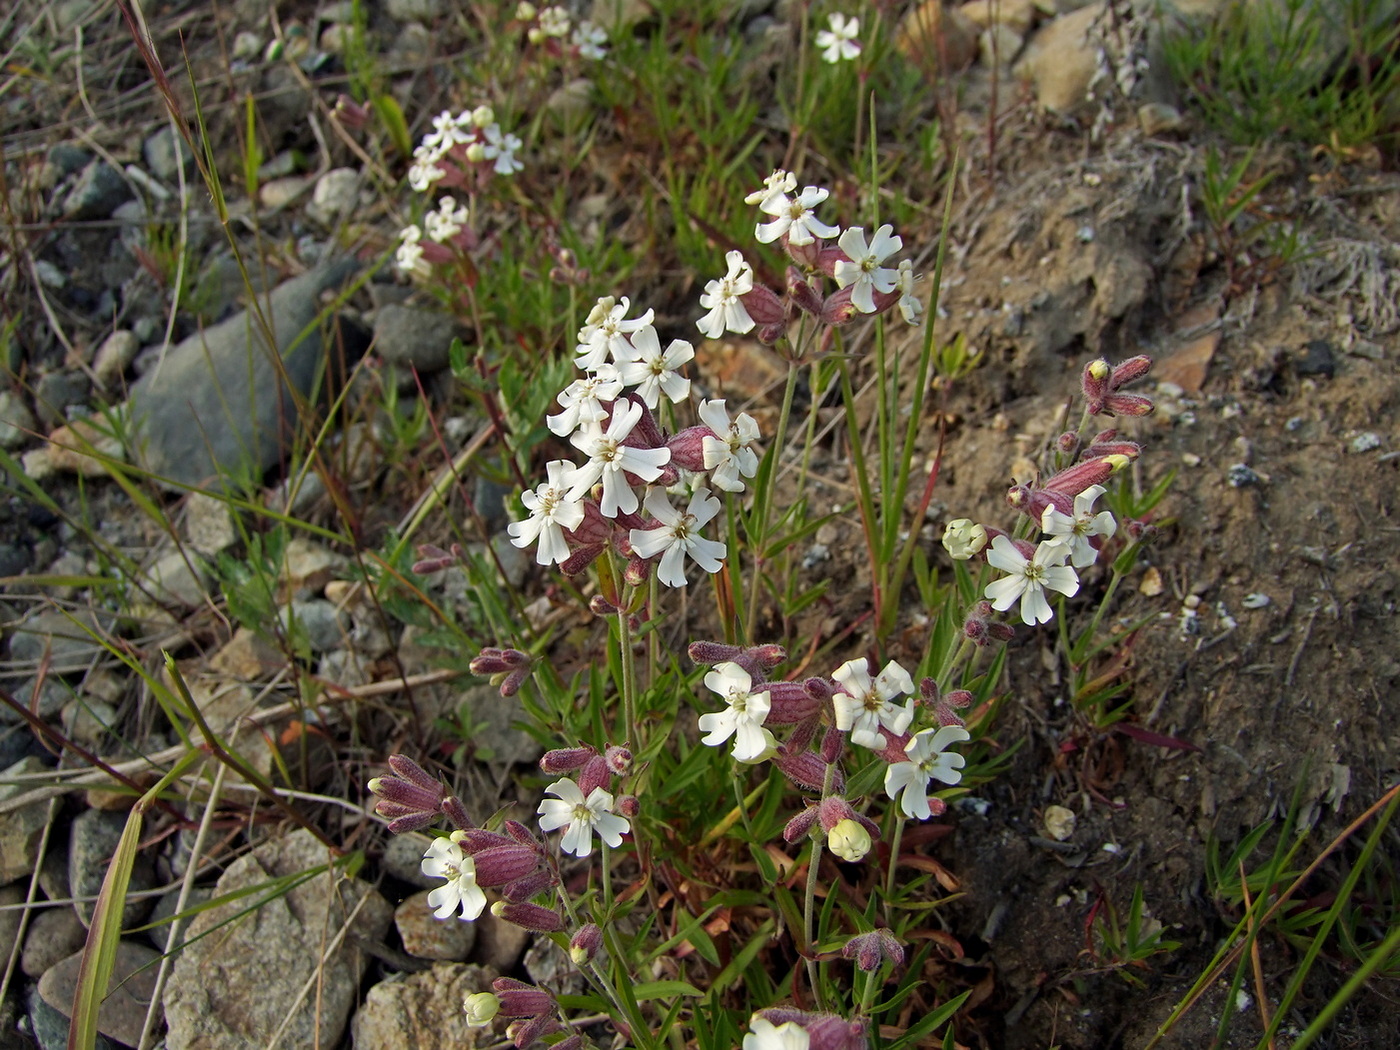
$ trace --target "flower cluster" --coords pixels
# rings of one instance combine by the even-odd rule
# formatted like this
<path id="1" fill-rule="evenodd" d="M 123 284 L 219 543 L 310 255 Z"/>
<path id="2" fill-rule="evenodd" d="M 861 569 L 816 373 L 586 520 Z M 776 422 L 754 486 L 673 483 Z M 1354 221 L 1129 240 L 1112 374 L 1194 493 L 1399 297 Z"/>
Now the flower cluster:
<path id="1" fill-rule="evenodd" d="M 757 423 L 743 412 L 731 420 L 724 400 L 701 400 L 698 411 L 701 424 L 668 435 L 653 414 L 663 402 L 678 403 L 690 397 L 690 382 L 680 371 L 695 355 L 690 343 L 676 338 L 663 349 L 649 310 L 630 319 L 631 300 L 606 297 L 597 302 L 577 336 L 575 363 L 584 374 L 558 395 L 559 413 L 546 418 L 548 428 L 588 458 L 580 464 L 558 459 L 546 464 L 546 482 L 521 497 L 530 517 L 507 526 L 513 544 L 521 548 L 536 545 L 539 565 L 558 564 L 568 574 L 578 573 L 610 547 L 628 560 L 628 582 L 639 583 L 654 570 L 659 581 L 671 587 L 685 586 L 687 559 L 708 573 L 718 572 L 726 553 L 725 544 L 701 534 L 723 506 L 709 488 L 740 493 L 758 470 Z M 665 489 L 681 481 L 683 470 L 689 479 L 685 504 L 675 505 Z"/>
<path id="2" fill-rule="evenodd" d="M 584 20 L 574 24 L 568 11 L 561 5 L 552 5 L 541 8 L 526 0 L 517 5 L 515 19 L 525 26 L 526 38 L 530 44 L 538 46 L 555 56 L 569 55 L 596 61 L 606 56 L 607 33 L 594 23 Z"/>
<path id="3" fill-rule="evenodd" d="M 732 740 L 732 757 L 745 764 L 771 760 L 797 787 L 824 792 L 820 801 L 789 823 L 785 836 L 792 842 L 820 824 L 834 853 L 853 861 L 867 852 L 876 826 L 854 811 L 839 795 L 843 779 L 838 760 L 846 740 L 875 752 L 886 762 L 885 791 L 909 816 L 924 820 L 943 810 L 942 802 L 927 795 L 932 780 L 951 786 L 960 782 L 964 758 L 946 749 L 971 737 L 953 710 L 971 701 L 971 695 L 961 691 L 943 697 L 933 679 L 924 679 L 917 691 L 909 672 L 892 660 L 873 677 L 865 657 L 846 661 L 827 678 L 818 676 L 799 681 L 772 681 L 768 675 L 787 655 L 780 646 L 740 647 L 698 640 L 688 650 L 693 661 L 713 666 L 704 679 L 705 686 L 724 700 L 725 709 L 699 716 L 703 744 L 718 747 Z M 931 709 L 936 726 L 910 733 L 920 705 Z M 779 743 L 772 727 L 791 727 L 786 739 Z M 826 727 L 817 750 L 810 747 Z"/>
<path id="4" fill-rule="evenodd" d="M 542 830 L 549 832 L 562 829 L 561 850 L 579 857 L 591 855 L 593 833 L 610 847 L 620 847 L 623 835 L 630 831 L 629 818 L 618 810 L 635 812 L 635 799 L 627 797 L 617 800 L 609 790 L 613 776 L 623 774 L 630 768 L 631 754 L 623 747 L 610 747 L 601 755 L 591 747 L 550 751 L 540 760 L 541 769 L 550 774 L 577 771 L 576 779 L 561 778 L 549 786 L 545 793 L 556 797 L 541 802 L 537 810 Z"/>
<path id="5" fill-rule="evenodd" d="M 781 243 L 791 260 L 782 294 L 756 281 L 752 267 L 736 249 L 726 253 L 726 275 L 708 282 L 699 302 L 706 311 L 696 325 L 707 338 L 718 338 L 726 331 L 744 335 L 756 328 L 759 341 L 769 345 L 781 338 L 799 313 L 807 313 L 826 325 L 841 326 L 861 315 L 882 314 L 897 307 L 908 324 L 919 324 L 923 305 L 914 295 L 915 276 L 909 259 L 885 266 L 904 244 L 889 225 L 881 225 L 869 237 L 864 227 L 854 226 L 843 231 L 818 219 L 815 209 L 829 197 L 828 189 L 808 185 L 798 192 L 796 175 L 777 169 L 745 201 L 770 218 L 755 225 L 755 237 L 761 244 Z M 825 295 L 827 279 L 836 287 Z"/>

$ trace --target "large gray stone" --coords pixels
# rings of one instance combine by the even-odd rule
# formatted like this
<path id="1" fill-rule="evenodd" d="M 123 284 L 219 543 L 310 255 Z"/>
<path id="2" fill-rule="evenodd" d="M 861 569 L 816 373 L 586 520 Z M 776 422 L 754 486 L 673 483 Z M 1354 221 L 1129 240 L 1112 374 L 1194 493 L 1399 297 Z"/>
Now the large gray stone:
<path id="1" fill-rule="evenodd" d="M 374 323 L 374 351 L 387 362 L 404 368 L 412 367 L 421 372 L 436 371 L 448 367 L 452 340 L 461 332 L 457 322 L 451 317 L 440 312 L 397 304 L 387 304 L 377 312 Z"/>
<path id="2" fill-rule="evenodd" d="M 339 1045 L 369 958 L 354 946 L 361 941 L 378 942 L 392 919 L 392 906 L 370 885 L 332 870 L 309 878 L 247 913 L 250 904 L 268 895 L 267 890 L 251 898 L 245 896 L 199 914 L 191 923 L 185 948 L 179 954 L 164 994 L 169 1050 L 236 1050 L 265 1046 L 276 1032 L 282 1029 L 281 1047 L 328 1048 Z M 215 897 L 266 884 L 269 880 L 298 875 L 331 861 L 329 851 L 304 829 L 263 845 L 232 863 L 216 885 Z M 348 921 L 351 925 L 337 950 L 329 946 Z M 435 1040 L 423 1045 L 453 1045 Z"/>
<path id="3" fill-rule="evenodd" d="M 498 972 L 481 966 L 439 963 L 430 970 L 404 978 L 394 978 L 381 982 L 370 989 L 352 1027 L 353 1050 L 418 1050 L 425 1047 L 450 1047 L 456 1050 L 472 1050 L 480 1041 L 483 1045 L 497 1042 L 507 1020 L 503 1018 L 486 1028 L 468 1028 L 461 1004 L 468 995 L 491 990 L 491 982 Z"/>
<path id="4" fill-rule="evenodd" d="M 157 978 L 159 953 L 144 944 L 122 939 L 118 944 L 108 992 L 99 1009 L 97 1026 L 100 1033 L 129 1046 L 135 1046 L 139 1041 Z M 39 993 L 52 1008 L 66 1015 L 71 1014 L 83 953 L 79 951 L 61 961 L 45 972 L 38 982 Z"/>
<path id="5" fill-rule="evenodd" d="M 31 875 L 38 856 L 38 847 L 48 820 L 49 804 L 47 800 L 36 800 L 0 816 L 0 886 Z M 9 782 L 19 775 L 41 772 L 47 767 L 38 757 L 28 756 L 3 771 L 0 775 L 0 802 L 23 793 L 24 789 L 18 784 Z"/>
<path id="6" fill-rule="evenodd" d="M 322 332 L 328 326 L 319 322 L 321 292 L 341 285 L 359 265 L 343 259 L 286 282 L 262 299 L 262 312 L 272 332 L 275 351 L 269 347 L 262 323 L 247 309 L 169 349 L 164 363 L 141 377 L 127 405 L 134 461 L 175 486 L 203 486 L 227 476 L 255 481 L 288 452 L 297 415 L 295 391 L 304 398 L 311 394 L 328 355 L 337 373 L 363 351 L 363 336 L 342 324 L 337 332 Z"/>
<path id="7" fill-rule="evenodd" d="M 90 809 L 76 816 L 71 827 L 68 862 L 69 886 L 78 915 L 85 924 L 90 923 L 95 905 L 92 900 L 100 890 L 127 823 L 127 814 Z M 154 867 L 149 854 L 143 852 L 136 855 L 129 880 L 128 895 L 123 908 L 122 921 L 123 928 L 137 925 L 149 914 L 155 901 L 148 897 L 134 897 L 130 895 L 153 889 L 156 884 Z"/>

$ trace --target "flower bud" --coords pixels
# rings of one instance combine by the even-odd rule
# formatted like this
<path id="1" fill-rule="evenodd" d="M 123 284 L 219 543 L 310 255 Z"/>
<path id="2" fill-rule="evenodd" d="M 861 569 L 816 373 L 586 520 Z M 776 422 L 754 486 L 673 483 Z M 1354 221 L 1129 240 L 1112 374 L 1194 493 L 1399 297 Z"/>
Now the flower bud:
<path id="1" fill-rule="evenodd" d="M 514 1022 L 507 1028 L 507 1036 L 518 1050 L 526 1050 L 546 1035 L 562 1028 L 552 1016 L 542 1015 L 524 1020 Z"/>
<path id="2" fill-rule="evenodd" d="M 1130 416 L 1137 417 L 1149 415 L 1155 410 L 1155 404 L 1152 399 L 1142 395 L 1132 394 L 1115 393 L 1109 395 L 1104 399 L 1102 411 L 1114 416 Z"/>
<path id="3" fill-rule="evenodd" d="M 480 141 L 474 141 L 467 146 L 465 150 L 465 155 L 467 160 L 473 163 L 480 163 L 486 160 L 485 145 Z"/>
<path id="4" fill-rule="evenodd" d="M 863 859 L 872 847 L 872 841 L 869 832 L 857 821 L 850 819 L 843 819 L 828 832 L 828 848 L 844 861 L 855 863 Z"/>
<path id="5" fill-rule="evenodd" d="M 601 595 L 594 595 L 589 602 L 589 610 L 596 616 L 602 617 L 619 615 L 620 609 Z"/>
<path id="6" fill-rule="evenodd" d="M 484 129 L 495 121 L 493 108 L 489 105 L 483 104 L 474 109 L 471 114 L 471 121 L 476 127 Z"/>
<path id="7" fill-rule="evenodd" d="M 476 878 L 478 885 L 485 887 L 502 885 L 515 882 L 539 870 L 541 859 L 538 853 L 526 846 L 513 844 L 484 849 L 472 854 L 476 869 Z"/>
<path id="8" fill-rule="evenodd" d="M 495 994 L 488 992 L 482 992 L 467 996 L 464 1001 L 463 1008 L 466 1015 L 466 1022 L 469 1028 L 485 1027 L 490 1025 L 499 1012 L 501 1005 L 501 1001 Z"/>
<path id="9" fill-rule="evenodd" d="M 449 795 L 444 798 L 442 805 L 442 811 L 457 829 L 464 829 L 472 827 L 472 822 L 463 805 L 456 796 Z"/>
<path id="10" fill-rule="evenodd" d="M 830 765 L 838 762 L 844 750 L 846 735 L 833 726 L 828 728 L 821 743 L 820 752 L 823 761 Z"/>
<path id="11" fill-rule="evenodd" d="M 571 959 L 577 967 L 581 967 L 586 963 L 592 960 L 602 948 L 604 939 L 601 929 L 595 924 L 589 923 L 580 928 L 571 938 L 569 951 Z"/>
<path id="12" fill-rule="evenodd" d="M 822 702 L 807 689 L 805 683 L 795 682 L 773 682 L 765 684 L 770 697 L 770 709 L 765 723 L 771 725 L 792 725 L 816 716 L 822 708 Z"/>
<path id="13" fill-rule="evenodd" d="M 782 773 L 800 789 L 814 791 L 821 791 L 824 785 L 828 764 L 815 752 L 805 750 L 798 752 L 788 751 L 784 746 L 773 757 L 773 761 Z M 832 786 L 834 790 L 841 790 L 845 783 L 839 769 L 835 769 Z"/>
<path id="14" fill-rule="evenodd" d="M 772 346 L 785 336 L 787 328 L 786 323 L 776 323 L 758 328 L 756 335 L 760 343 L 766 346 Z"/>
<path id="15" fill-rule="evenodd" d="M 793 267 L 789 267 L 787 273 L 787 290 L 792 302 L 801 310 L 813 316 L 820 316 L 823 305 L 823 299 L 806 279 Z"/>
<path id="16" fill-rule="evenodd" d="M 837 291 L 827 298 L 823 304 L 819 317 L 822 323 L 833 326 L 840 326 L 850 322 L 859 315 L 859 311 L 851 300 L 854 284 Z"/>
<path id="17" fill-rule="evenodd" d="M 694 426 L 680 431 L 671 437 L 666 446 L 671 450 L 671 463 L 682 469 L 699 472 L 705 470 L 703 446 L 706 438 L 714 439 L 718 436 L 707 426 Z"/>
<path id="18" fill-rule="evenodd" d="M 608 764 L 603 757 L 595 752 L 588 758 L 580 769 L 578 779 L 578 785 L 585 798 L 591 794 L 593 790 L 600 787 L 606 789 L 610 786 L 612 774 Z"/>
<path id="19" fill-rule="evenodd" d="M 952 559 L 962 561 L 968 560 L 980 553 L 987 546 L 988 540 L 986 527 L 967 518 L 959 518 L 948 521 L 941 543 Z"/>
<path id="20" fill-rule="evenodd" d="M 1121 363 L 1113 369 L 1109 381 L 1110 390 L 1115 391 L 1143 376 L 1149 371 L 1153 363 L 1152 359 L 1145 355 L 1138 355 Z"/>
<path id="21" fill-rule="evenodd" d="M 1075 453 L 1079 446 L 1079 439 L 1077 433 L 1073 431 L 1068 431 L 1061 434 L 1056 440 L 1056 449 L 1062 454 L 1071 456 Z"/>
<path id="22" fill-rule="evenodd" d="M 500 1001 L 500 1013 L 504 1016 L 514 1018 L 538 1017 L 553 1014 L 557 1005 L 552 995 L 544 990 L 509 977 L 500 977 L 493 981 L 492 986 Z"/>
<path id="23" fill-rule="evenodd" d="M 348 96 L 342 93 L 337 98 L 333 113 L 343 126 L 352 130 L 361 130 L 367 126 L 371 114 L 369 109 L 356 103 Z"/>
<path id="24" fill-rule="evenodd" d="M 385 826 L 391 834 L 402 834 L 423 829 L 436 822 L 438 814 L 417 813 L 396 815 L 390 818 L 390 814 L 381 809 L 377 811 L 390 822 Z M 381 803 L 381 807 L 389 804 Z"/>
<path id="25" fill-rule="evenodd" d="M 610 744 L 605 750 L 603 757 L 608 767 L 614 775 L 623 776 L 627 774 L 631 768 L 633 757 L 632 753 L 628 748 Z"/>
<path id="26" fill-rule="evenodd" d="M 562 917 L 555 911 L 532 903 L 499 901 L 491 906 L 492 915 L 528 930 L 539 933 L 550 933 L 557 932 L 565 928 L 565 923 Z M 508 1012 L 506 1016 L 519 1016 Z"/>
<path id="27" fill-rule="evenodd" d="M 630 819 L 637 817 L 640 811 L 640 801 L 636 795 L 620 795 L 615 801 L 615 808 L 618 814 Z"/>
<path id="28" fill-rule="evenodd" d="M 597 755 L 597 751 L 587 745 L 576 748 L 555 749 L 546 752 L 539 761 L 541 770 L 552 775 L 570 773 L 582 768 L 584 764 Z"/>
<path id="29" fill-rule="evenodd" d="M 516 9 L 515 18 L 522 22 L 526 22 L 533 21 L 537 16 L 537 10 L 534 4 L 526 0 L 521 0 Z"/>
<path id="30" fill-rule="evenodd" d="M 501 891 L 506 900 L 512 903 L 522 903 L 530 901 L 537 896 L 556 884 L 555 878 L 551 872 L 541 867 L 522 878 L 502 886 Z"/>
<path id="31" fill-rule="evenodd" d="M 881 928 L 852 938 L 843 947 L 841 953 L 844 958 L 855 960 L 857 965 L 862 971 L 871 972 L 877 969 L 886 958 L 896 966 L 902 965 L 904 958 L 904 952 L 901 944 L 888 929 Z"/>

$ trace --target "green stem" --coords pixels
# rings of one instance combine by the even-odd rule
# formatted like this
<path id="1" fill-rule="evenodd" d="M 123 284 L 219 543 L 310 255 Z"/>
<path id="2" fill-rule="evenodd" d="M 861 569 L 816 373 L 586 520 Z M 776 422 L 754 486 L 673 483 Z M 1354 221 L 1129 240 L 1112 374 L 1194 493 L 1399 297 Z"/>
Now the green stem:
<path id="1" fill-rule="evenodd" d="M 777 484 L 788 423 L 791 413 L 798 373 L 798 362 L 790 357 L 782 405 L 773 441 L 769 451 L 769 461 L 764 493 L 755 501 L 754 516 L 755 528 L 749 538 L 753 555 L 752 577 L 744 634 L 747 645 L 754 643 L 760 589 L 762 577 L 763 551 L 773 491 Z"/>
<path id="2" fill-rule="evenodd" d="M 600 842 L 601 854 L 601 874 L 603 901 L 604 909 L 603 914 L 610 919 L 614 902 L 611 875 L 611 847 L 605 842 Z"/>
<path id="3" fill-rule="evenodd" d="M 641 749 L 636 718 L 636 670 L 632 644 L 630 624 L 630 609 L 632 598 L 632 588 L 625 585 L 622 596 L 623 600 L 618 613 L 618 624 L 622 674 L 625 744 L 638 754 Z"/>
<path id="4" fill-rule="evenodd" d="M 891 807 L 890 812 L 894 821 L 894 827 L 891 833 L 889 862 L 887 867 L 884 905 L 887 925 L 890 924 L 889 912 L 890 902 L 894 893 L 899 854 L 905 821 L 895 808 Z"/>
<path id="5" fill-rule="evenodd" d="M 815 941 L 815 899 L 818 874 L 823 848 L 823 842 L 819 826 L 812 832 L 810 854 L 804 901 L 804 935 L 805 945 L 804 956 L 808 979 L 819 1008 L 824 1008 L 824 994 L 819 982 L 816 960 L 811 955 Z"/>

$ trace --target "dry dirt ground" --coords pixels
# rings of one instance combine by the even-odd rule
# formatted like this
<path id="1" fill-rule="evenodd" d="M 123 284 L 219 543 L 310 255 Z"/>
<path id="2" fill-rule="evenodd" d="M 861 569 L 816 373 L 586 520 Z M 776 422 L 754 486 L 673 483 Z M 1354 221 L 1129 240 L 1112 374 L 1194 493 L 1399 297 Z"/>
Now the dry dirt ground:
<path id="1" fill-rule="evenodd" d="M 1400 179 L 1392 172 L 1340 167 L 1291 149 L 1260 153 L 1256 169 L 1279 173 L 1262 202 L 1301 230 L 1304 256 L 1276 271 L 1267 266 L 1235 286 L 1191 203 L 1203 169 L 1197 140 L 1146 140 L 1130 132 L 1091 148 L 1081 133 L 1024 117 L 994 178 L 969 165 L 952 234 L 940 341 L 961 332 L 986 355 L 982 367 L 940 397 L 949 433 L 932 519 L 961 515 L 1006 521 L 1002 495 L 1014 469 L 1043 449 L 1086 361 L 1148 353 L 1157 358 L 1159 412 L 1124 428 L 1146 451 L 1138 468 L 1146 485 L 1175 469 L 1178 475 L 1156 515 L 1163 531 L 1124 589 L 1120 622 L 1146 621 L 1128 648 L 1132 719 L 1195 748 L 1174 751 L 1093 729 L 1072 708 L 1052 635 L 1023 632 L 1013 651 L 997 742 L 1015 751 L 1005 773 L 977 790 L 984 804 L 957 806 L 939 855 L 967 892 L 945 919 L 964 952 L 951 987 L 974 985 L 985 998 L 959 1031 L 960 1042 L 997 1048 L 1142 1046 L 1201 970 L 1239 912 L 1216 898 L 1204 875 L 1208 840 L 1232 845 L 1253 826 L 1286 815 L 1294 797 L 1318 849 L 1400 776 L 1395 682 L 1400 670 L 1400 524 L 1396 520 L 1400 324 Z M 1153 959 L 1134 989 L 1086 956 L 1086 916 L 1102 897 L 1122 910 L 1139 882 L 1151 913 L 1183 947 Z M 1395 983 L 1379 980 L 1344 1013 L 1326 1046 L 1396 1046 L 1400 1020 Z M 158 126 L 153 101 L 134 102 L 141 74 L 117 62 L 118 111 L 134 137 Z M 1225 1004 L 1214 990 L 1164 1045 L 1207 1047 Z M 864 569 L 841 555 L 860 546 L 855 530 L 835 529 L 818 573 L 859 578 Z M 1299 1006 L 1310 1017 L 1352 965 L 1329 948 L 1317 986 Z M 24 150 L 52 145 L 78 117 L 76 108 L 54 124 L 12 128 Z M 1075 812 L 1078 826 L 1067 843 L 1048 843 L 1043 811 L 1053 803 Z M 1262 944 L 1264 973 L 1285 976 L 1297 953 L 1274 935 Z M 1345 846 L 1307 889 L 1320 899 L 1337 884 L 1356 849 Z M 32 317 L 35 304 L 19 288 L 6 316 Z M 91 280 L 129 281 L 136 269 Z M 88 47 L 121 47 L 120 36 Z"/>

